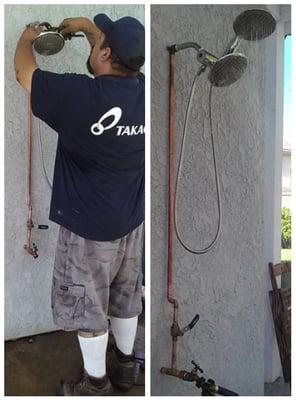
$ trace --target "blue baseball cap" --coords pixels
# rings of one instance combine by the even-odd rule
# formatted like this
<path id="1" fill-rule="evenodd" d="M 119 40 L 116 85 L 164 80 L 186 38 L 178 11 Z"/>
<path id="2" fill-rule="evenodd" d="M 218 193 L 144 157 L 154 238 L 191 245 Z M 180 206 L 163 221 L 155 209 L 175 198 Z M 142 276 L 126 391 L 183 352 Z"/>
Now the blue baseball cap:
<path id="1" fill-rule="evenodd" d="M 144 26 L 136 19 L 132 17 L 123 17 L 113 22 L 106 14 L 99 14 L 94 17 L 94 24 L 105 34 L 106 38 L 110 45 L 112 50 L 127 67 L 133 70 L 137 70 L 145 63 L 145 33 Z"/>

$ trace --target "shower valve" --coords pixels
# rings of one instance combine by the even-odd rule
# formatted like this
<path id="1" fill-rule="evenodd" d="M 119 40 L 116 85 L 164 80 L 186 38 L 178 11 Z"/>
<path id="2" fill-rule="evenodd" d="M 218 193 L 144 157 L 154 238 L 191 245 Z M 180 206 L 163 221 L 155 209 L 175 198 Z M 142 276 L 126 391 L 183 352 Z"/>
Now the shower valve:
<path id="1" fill-rule="evenodd" d="M 37 257 L 38 259 L 38 249 L 36 244 L 34 242 L 31 247 L 27 245 L 25 245 L 23 246 L 26 251 L 36 259 Z"/>
<path id="2" fill-rule="evenodd" d="M 173 323 L 171 327 L 171 334 L 173 337 L 182 336 L 187 332 L 193 328 L 195 326 L 199 319 L 199 314 L 196 314 L 195 316 L 189 324 L 182 329 L 180 328 L 178 323 L 176 322 Z"/>

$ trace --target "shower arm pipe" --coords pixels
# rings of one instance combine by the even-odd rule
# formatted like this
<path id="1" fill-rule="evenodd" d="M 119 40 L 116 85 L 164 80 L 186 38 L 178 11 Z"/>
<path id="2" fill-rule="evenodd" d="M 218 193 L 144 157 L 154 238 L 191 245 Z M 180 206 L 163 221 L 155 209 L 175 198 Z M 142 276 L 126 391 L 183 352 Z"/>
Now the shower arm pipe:
<path id="1" fill-rule="evenodd" d="M 192 48 L 196 50 L 197 54 L 197 60 L 205 67 L 211 66 L 214 63 L 218 61 L 218 58 L 214 55 L 195 42 L 186 42 L 179 44 L 175 44 L 168 47 L 170 54 L 174 54 L 179 51 Z"/>
<path id="2" fill-rule="evenodd" d="M 170 54 L 171 53 L 175 53 L 178 51 L 186 49 L 193 48 L 198 52 L 199 52 L 201 48 L 202 50 L 202 46 L 201 46 L 195 42 L 186 42 L 179 44 L 175 44 L 169 47 Z"/>

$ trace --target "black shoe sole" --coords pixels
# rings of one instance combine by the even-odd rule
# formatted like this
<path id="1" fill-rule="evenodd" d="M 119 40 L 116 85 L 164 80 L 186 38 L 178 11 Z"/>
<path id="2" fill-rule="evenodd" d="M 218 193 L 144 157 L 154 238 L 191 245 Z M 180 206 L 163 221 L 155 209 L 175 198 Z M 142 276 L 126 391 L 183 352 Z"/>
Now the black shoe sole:
<path id="1" fill-rule="evenodd" d="M 133 384 L 118 383 L 118 382 L 113 380 L 109 377 L 111 382 L 114 387 L 124 392 L 126 392 L 132 389 L 133 385 Z"/>

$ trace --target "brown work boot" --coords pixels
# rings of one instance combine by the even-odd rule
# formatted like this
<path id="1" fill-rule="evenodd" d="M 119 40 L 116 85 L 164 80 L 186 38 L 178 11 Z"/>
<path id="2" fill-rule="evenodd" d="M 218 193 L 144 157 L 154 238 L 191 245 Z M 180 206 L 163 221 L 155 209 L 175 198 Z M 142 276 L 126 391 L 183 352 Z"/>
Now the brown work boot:
<path id="1" fill-rule="evenodd" d="M 110 380 L 114 386 L 121 390 L 126 391 L 132 388 L 135 382 L 135 369 L 136 365 L 134 351 L 132 355 L 126 355 L 119 350 L 114 344 L 107 358 L 107 370 Z"/>
<path id="2" fill-rule="evenodd" d="M 58 389 L 57 390 L 57 395 L 60 396 L 105 396 L 112 395 L 111 390 L 112 392 L 112 387 L 109 379 L 107 375 L 101 378 L 90 377 L 84 369 L 81 378 L 78 382 L 69 382 L 61 381 Z"/>

